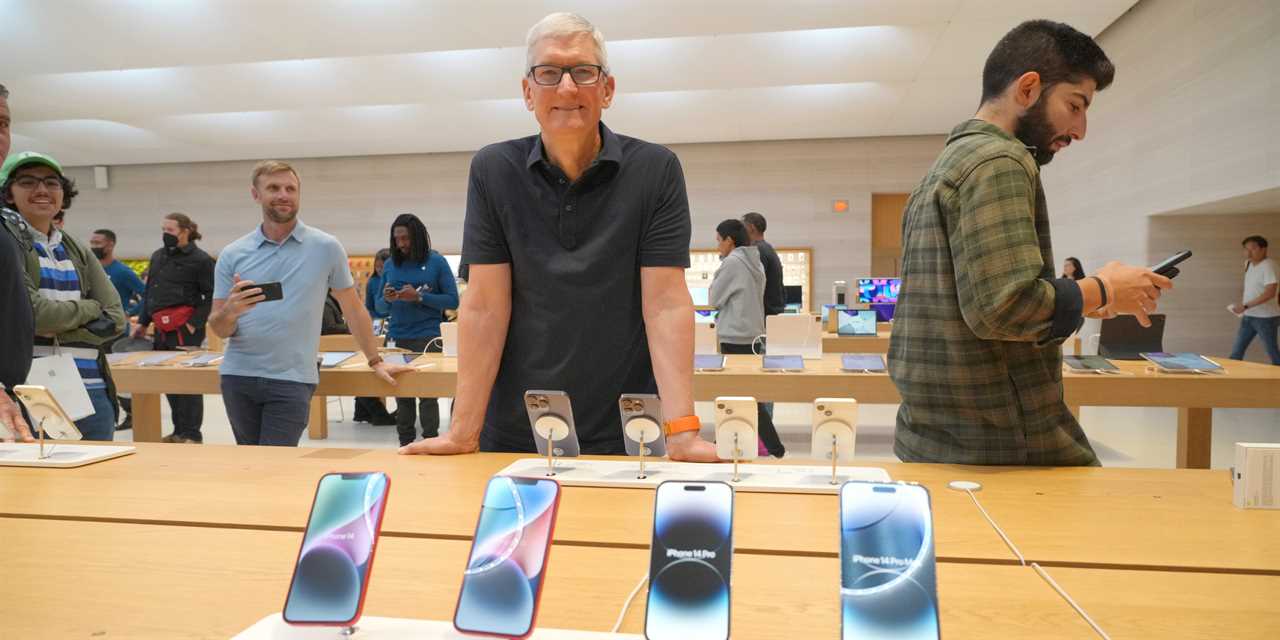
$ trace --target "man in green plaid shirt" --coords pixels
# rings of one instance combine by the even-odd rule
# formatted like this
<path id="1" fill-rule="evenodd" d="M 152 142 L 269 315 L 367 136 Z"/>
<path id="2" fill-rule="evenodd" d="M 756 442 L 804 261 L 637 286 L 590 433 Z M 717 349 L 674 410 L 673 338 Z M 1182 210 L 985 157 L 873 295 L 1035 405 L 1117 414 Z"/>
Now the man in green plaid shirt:
<path id="1" fill-rule="evenodd" d="M 1086 280 L 1055 279 L 1046 201 L 1038 172 L 1056 152 L 1085 136 L 1087 111 L 1095 93 L 1111 84 L 1115 68 L 1091 38 L 1062 23 L 1030 21 L 1016 27 L 997 44 L 984 67 L 982 103 L 975 117 L 953 129 L 939 158 L 909 199 L 904 216 L 902 282 L 889 351 L 889 372 L 903 399 L 897 420 L 895 452 L 903 461 L 1024 465 L 1098 465 L 1098 460 L 1084 432 L 1063 401 L 1061 343 L 1081 325 L 1084 316 L 1109 317 L 1119 313 L 1134 314 L 1145 327 L 1162 289 L 1171 287 L 1170 281 L 1144 268 L 1112 262 Z"/>

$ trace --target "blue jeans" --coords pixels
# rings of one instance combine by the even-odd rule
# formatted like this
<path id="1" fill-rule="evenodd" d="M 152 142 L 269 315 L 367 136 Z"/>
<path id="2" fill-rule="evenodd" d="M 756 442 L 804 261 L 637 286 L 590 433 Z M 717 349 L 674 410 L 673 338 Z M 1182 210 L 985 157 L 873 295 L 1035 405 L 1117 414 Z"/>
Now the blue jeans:
<path id="1" fill-rule="evenodd" d="M 112 400 L 106 389 L 88 389 L 88 395 L 95 411 L 93 415 L 77 420 L 75 424 L 80 431 L 85 441 L 110 441 L 114 440 L 115 424 L 115 411 Z"/>
<path id="2" fill-rule="evenodd" d="M 296 446 L 308 422 L 310 403 L 316 385 L 261 377 L 222 375 L 220 381 L 224 404 L 237 444 L 244 445 Z"/>
<path id="3" fill-rule="evenodd" d="M 1280 365 L 1280 348 L 1278 344 L 1277 334 L 1280 327 L 1280 316 L 1272 317 L 1258 317 L 1244 316 L 1241 320 L 1241 324 L 1231 354 L 1230 359 L 1242 360 L 1255 335 L 1260 337 L 1270 360 L 1273 365 Z"/>

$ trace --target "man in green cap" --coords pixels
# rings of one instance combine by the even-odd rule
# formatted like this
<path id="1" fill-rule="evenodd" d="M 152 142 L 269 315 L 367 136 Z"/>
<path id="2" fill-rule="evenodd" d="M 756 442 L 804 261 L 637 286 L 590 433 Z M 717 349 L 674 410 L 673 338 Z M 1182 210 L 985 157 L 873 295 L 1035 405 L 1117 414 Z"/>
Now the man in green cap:
<path id="1" fill-rule="evenodd" d="M 3 217 L 3 226 L 17 239 L 35 324 L 34 357 L 67 354 L 74 358 L 96 413 L 75 422 L 86 440 L 113 440 L 116 416 L 114 394 L 102 347 L 125 330 L 126 322 L 119 297 L 103 269 L 89 249 L 70 236 L 65 236 L 53 224 L 54 216 L 69 208 L 77 193 L 74 181 L 66 177 L 60 164 L 53 157 L 33 152 L 24 152 L 8 157 L 0 169 L 0 198 L 7 209 Z"/>

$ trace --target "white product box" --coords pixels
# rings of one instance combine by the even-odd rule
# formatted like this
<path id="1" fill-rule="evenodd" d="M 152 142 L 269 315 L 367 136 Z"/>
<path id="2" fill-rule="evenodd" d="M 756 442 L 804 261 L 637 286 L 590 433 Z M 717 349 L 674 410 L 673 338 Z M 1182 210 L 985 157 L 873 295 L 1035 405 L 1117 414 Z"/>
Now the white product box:
<path id="1" fill-rule="evenodd" d="M 1234 503 L 1236 507 L 1248 509 L 1280 509 L 1280 443 L 1236 443 L 1234 466 L 1231 471 L 1234 488 Z"/>

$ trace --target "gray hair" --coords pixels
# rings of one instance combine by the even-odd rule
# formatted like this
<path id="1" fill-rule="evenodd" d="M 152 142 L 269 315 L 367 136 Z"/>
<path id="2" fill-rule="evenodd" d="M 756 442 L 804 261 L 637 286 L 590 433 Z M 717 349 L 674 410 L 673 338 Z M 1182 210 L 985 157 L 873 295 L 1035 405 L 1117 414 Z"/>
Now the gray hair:
<path id="1" fill-rule="evenodd" d="M 604 35 L 589 21 L 576 13 L 558 12 L 547 15 L 530 28 L 527 35 L 526 72 L 535 64 L 534 51 L 536 44 L 545 38 L 557 38 L 582 34 L 590 34 L 596 47 L 598 61 L 607 73 L 609 69 Z"/>
<path id="2" fill-rule="evenodd" d="M 2 84 L 0 84 L 0 99 L 7 99 L 9 96 L 9 90 Z"/>

